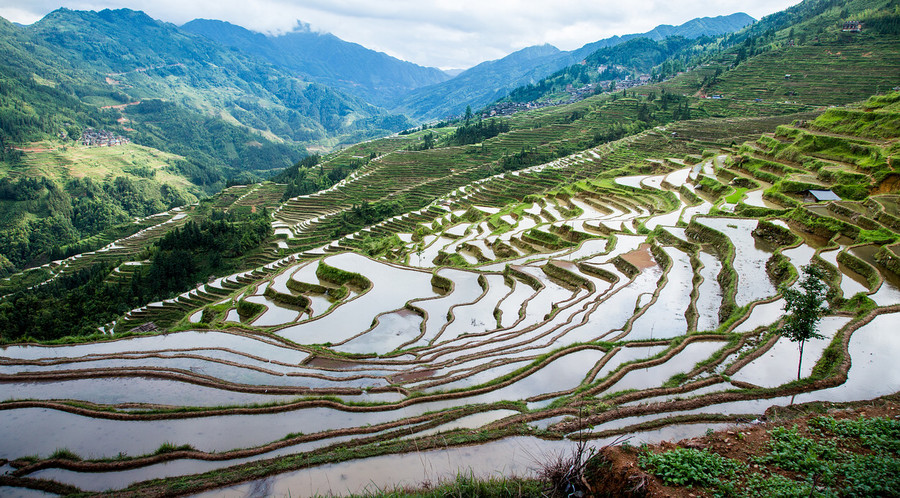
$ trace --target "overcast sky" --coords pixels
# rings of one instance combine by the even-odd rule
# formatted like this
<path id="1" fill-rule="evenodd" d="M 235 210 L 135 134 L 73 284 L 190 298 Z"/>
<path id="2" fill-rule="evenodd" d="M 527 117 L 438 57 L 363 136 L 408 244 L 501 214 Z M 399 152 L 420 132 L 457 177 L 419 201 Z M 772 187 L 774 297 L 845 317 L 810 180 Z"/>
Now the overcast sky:
<path id="1" fill-rule="evenodd" d="M 677 25 L 696 17 L 714 16 L 745 12 L 757 19 L 796 4 L 799 0 L 602 0 L 0 0 L 0 16 L 15 22 L 30 24 L 59 7 L 81 10 L 101 10 L 105 8 L 127 8 L 144 11 L 152 17 L 180 25 L 195 18 L 220 19 L 265 33 L 279 33 L 292 30 L 299 20 L 309 24 L 312 30 L 332 33 L 341 38 L 418 64 L 443 68 L 466 68 L 487 60 L 497 59 L 524 47 L 548 43 L 566 51 L 609 36 L 645 32 L 660 24 Z"/>

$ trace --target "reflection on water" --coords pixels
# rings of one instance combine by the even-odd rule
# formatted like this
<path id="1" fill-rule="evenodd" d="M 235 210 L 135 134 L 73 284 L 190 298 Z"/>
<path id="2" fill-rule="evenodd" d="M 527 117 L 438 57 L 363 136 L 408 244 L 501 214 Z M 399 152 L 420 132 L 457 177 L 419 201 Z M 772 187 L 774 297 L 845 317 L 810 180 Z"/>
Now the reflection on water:
<path id="1" fill-rule="evenodd" d="M 743 306 L 751 302 L 775 295 L 777 290 L 770 280 L 765 270 L 766 263 L 772 254 L 772 248 L 760 240 L 754 237 L 751 232 L 756 228 L 759 220 L 751 219 L 721 218 L 704 218 L 697 218 L 697 221 L 723 233 L 730 238 L 734 246 L 735 254 L 733 266 L 738 276 L 738 281 L 736 287 L 735 301 L 738 306 Z"/>

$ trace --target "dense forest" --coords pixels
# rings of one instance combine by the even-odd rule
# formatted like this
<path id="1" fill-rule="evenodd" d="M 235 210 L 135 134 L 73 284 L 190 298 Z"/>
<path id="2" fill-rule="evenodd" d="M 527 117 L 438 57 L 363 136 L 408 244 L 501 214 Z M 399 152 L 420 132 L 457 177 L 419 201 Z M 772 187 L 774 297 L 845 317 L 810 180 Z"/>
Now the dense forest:
<path id="1" fill-rule="evenodd" d="M 5 298 L 0 304 L 0 340 L 7 341 L 24 339 L 51 340 L 67 336 L 90 335 L 125 312 L 148 302 L 165 299 L 207 280 L 210 276 L 239 270 L 244 256 L 260 247 L 271 235 L 268 211 L 262 210 L 257 213 L 228 213 L 211 209 L 208 203 L 203 203 L 196 209 L 207 215 L 199 222 L 190 221 L 182 227 L 171 231 L 138 258 L 149 262 L 138 267 L 125 282 L 113 282 L 110 278 L 117 264 L 99 263 Z"/>
<path id="2" fill-rule="evenodd" d="M 471 123 L 468 120 L 463 124 L 457 127 L 449 139 L 449 145 L 463 145 L 479 143 L 485 140 L 509 131 L 511 127 L 506 120 L 494 119 L 488 120 L 481 120 Z"/>
<path id="3" fill-rule="evenodd" d="M 322 157 L 317 154 L 309 155 L 292 166 L 284 170 L 271 179 L 276 182 L 288 184 L 282 197 L 282 202 L 300 195 L 307 195 L 330 187 L 344 179 L 357 169 L 366 164 L 376 156 L 374 152 L 367 158 L 351 158 L 347 163 L 331 164 L 327 170 L 320 162 Z"/>
<path id="4" fill-rule="evenodd" d="M 6 272 L 70 255 L 75 251 L 85 247 L 71 247 L 79 241 L 117 224 L 164 211 L 187 202 L 182 194 L 166 185 L 120 177 L 105 181 L 95 181 L 90 178 L 72 178 L 62 186 L 52 179 L 23 177 L 18 179 L 0 178 L 0 260 L 6 263 Z"/>

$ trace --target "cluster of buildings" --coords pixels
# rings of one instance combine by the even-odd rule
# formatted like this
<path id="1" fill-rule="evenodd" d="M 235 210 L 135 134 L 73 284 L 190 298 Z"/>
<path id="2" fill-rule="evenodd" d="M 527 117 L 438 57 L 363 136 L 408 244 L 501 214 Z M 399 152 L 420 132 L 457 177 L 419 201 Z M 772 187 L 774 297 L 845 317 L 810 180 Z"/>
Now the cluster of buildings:
<path id="1" fill-rule="evenodd" d="M 536 109 L 553 106 L 569 104 L 586 98 L 597 93 L 598 88 L 602 91 L 619 91 L 643 85 L 649 84 L 652 76 L 648 74 L 641 74 L 634 78 L 628 75 L 621 79 L 601 81 L 587 84 L 577 88 L 570 84 L 564 89 L 569 95 L 569 99 L 558 101 L 534 101 L 522 103 L 514 102 L 499 102 L 483 111 L 482 118 L 487 118 L 497 116 L 508 116 L 520 111 Z M 598 67 L 599 72 L 603 72 L 607 66 Z"/>
<path id="2" fill-rule="evenodd" d="M 82 133 L 80 141 L 82 145 L 89 146 L 98 146 L 105 147 L 123 145 L 130 143 L 129 139 L 105 130 L 99 130 L 88 127 Z"/>
<path id="3" fill-rule="evenodd" d="M 558 103 L 545 101 L 543 102 L 532 101 L 532 102 L 521 103 L 515 102 L 500 102 L 484 110 L 482 114 L 482 118 L 485 118 L 497 116 L 508 116 L 520 111 L 536 109 L 558 105 Z"/>

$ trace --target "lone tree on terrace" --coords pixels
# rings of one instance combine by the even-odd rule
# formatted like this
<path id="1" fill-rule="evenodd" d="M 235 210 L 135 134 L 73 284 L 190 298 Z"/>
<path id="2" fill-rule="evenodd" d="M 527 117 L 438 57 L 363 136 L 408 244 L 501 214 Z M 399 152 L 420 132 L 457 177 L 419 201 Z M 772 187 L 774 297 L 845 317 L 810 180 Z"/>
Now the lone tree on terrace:
<path id="1" fill-rule="evenodd" d="M 824 338 L 818 331 L 818 324 L 828 309 L 826 302 L 828 288 L 824 280 L 824 271 L 819 267 L 811 264 L 801 267 L 804 275 L 799 284 L 799 289 L 786 287 L 782 287 L 782 293 L 785 300 L 784 310 L 787 312 L 784 318 L 784 324 L 781 330 L 781 335 L 793 342 L 799 342 L 798 381 L 801 377 L 802 359 L 805 342 L 809 339 Z"/>

